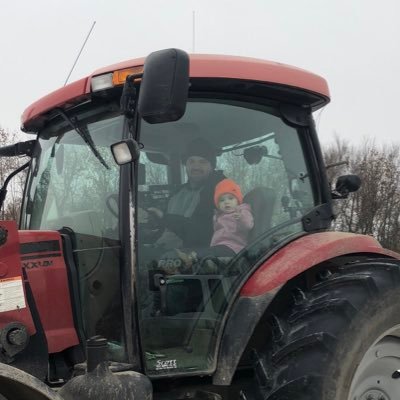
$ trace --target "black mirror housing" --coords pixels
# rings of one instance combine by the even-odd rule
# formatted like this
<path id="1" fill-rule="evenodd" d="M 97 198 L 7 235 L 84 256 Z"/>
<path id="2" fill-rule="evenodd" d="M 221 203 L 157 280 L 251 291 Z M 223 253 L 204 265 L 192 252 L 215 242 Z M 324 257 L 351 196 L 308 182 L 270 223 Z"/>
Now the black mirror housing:
<path id="1" fill-rule="evenodd" d="M 257 145 L 257 146 L 250 147 L 245 149 L 243 153 L 243 155 L 246 161 L 249 165 L 259 164 L 262 158 L 268 156 L 268 150 L 266 146 L 261 146 Z"/>
<path id="2" fill-rule="evenodd" d="M 151 124 L 170 122 L 178 120 L 184 115 L 188 96 L 189 82 L 189 57 L 187 53 L 178 49 L 167 49 L 151 53 L 146 59 L 144 66 L 144 71 L 138 99 L 138 111 L 140 116 L 147 122 Z"/>
<path id="3" fill-rule="evenodd" d="M 355 175 L 344 175 L 339 177 L 336 183 L 336 187 L 335 189 L 337 193 L 338 193 L 345 198 L 346 197 L 347 197 L 349 193 L 357 191 L 361 186 L 361 180 L 359 176 Z"/>

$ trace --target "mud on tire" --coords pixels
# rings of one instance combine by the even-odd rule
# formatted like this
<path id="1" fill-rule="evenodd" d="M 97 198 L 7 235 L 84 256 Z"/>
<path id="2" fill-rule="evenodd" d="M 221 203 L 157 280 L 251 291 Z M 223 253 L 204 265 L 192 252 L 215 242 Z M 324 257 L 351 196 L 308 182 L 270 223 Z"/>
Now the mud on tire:
<path id="1" fill-rule="evenodd" d="M 383 259 L 369 259 L 322 271 L 320 280 L 312 284 L 308 291 L 297 287 L 292 292 L 294 300 L 289 307 L 268 316 L 269 325 L 273 333 L 273 339 L 268 341 L 264 349 L 259 350 L 259 359 L 256 369 L 256 376 L 263 400 L 392 400 L 400 398 L 400 372 L 395 373 L 400 367 L 400 264 L 397 260 Z"/>

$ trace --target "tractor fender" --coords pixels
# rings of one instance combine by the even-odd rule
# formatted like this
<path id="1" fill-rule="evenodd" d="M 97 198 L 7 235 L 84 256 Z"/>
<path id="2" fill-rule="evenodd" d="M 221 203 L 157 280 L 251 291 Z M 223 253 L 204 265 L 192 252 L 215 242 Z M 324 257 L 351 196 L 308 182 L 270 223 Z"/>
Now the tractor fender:
<path id="1" fill-rule="evenodd" d="M 213 385 L 229 385 L 242 355 L 258 323 L 275 296 L 286 282 L 312 267 L 339 256 L 355 254 L 374 254 L 378 256 L 385 256 L 391 258 L 400 259 L 400 254 L 384 249 L 373 237 L 363 235 L 340 232 L 321 232 L 300 237 L 279 249 L 271 256 L 260 264 L 256 270 L 243 285 L 227 320 L 220 344 L 216 371 L 213 376 Z"/>
<path id="2" fill-rule="evenodd" d="M 364 253 L 371 253 L 394 258 L 400 259 L 400 255 L 384 248 L 371 236 L 340 232 L 322 232 L 312 234 L 298 238 L 279 250 L 263 263 L 248 280 L 241 290 L 240 296 L 245 297 L 255 297 L 268 292 L 290 280 L 290 279 L 312 267 L 332 258 L 349 254 Z"/>

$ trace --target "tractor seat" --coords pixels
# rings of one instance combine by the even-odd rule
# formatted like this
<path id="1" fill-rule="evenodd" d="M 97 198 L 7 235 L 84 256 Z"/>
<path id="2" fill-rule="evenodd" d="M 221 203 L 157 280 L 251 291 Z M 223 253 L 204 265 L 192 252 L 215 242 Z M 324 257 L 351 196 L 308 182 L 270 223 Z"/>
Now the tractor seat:
<path id="1" fill-rule="evenodd" d="M 249 242 L 251 242 L 257 238 L 261 234 L 271 228 L 272 218 L 276 196 L 275 192 L 273 189 L 265 187 L 256 187 L 247 193 L 243 198 L 243 202 L 249 204 L 251 207 L 254 220 L 254 225 L 253 229 L 249 232 Z"/>

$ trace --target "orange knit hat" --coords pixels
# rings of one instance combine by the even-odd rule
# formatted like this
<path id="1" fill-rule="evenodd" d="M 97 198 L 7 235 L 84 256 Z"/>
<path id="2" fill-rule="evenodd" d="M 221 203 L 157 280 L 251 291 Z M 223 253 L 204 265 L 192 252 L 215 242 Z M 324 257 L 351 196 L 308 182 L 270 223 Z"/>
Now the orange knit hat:
<path id="1" fill-rule="evenodd" d="M 218 201 L 221 195 L 229 193 L 236 197 L 239 203 L 240 204 L 241 204 L 243 200 L 243 196 L 239 185 L 232 180 L 230 179 L 224 179 L 217 184 L 215 189 L 214 200 L 215 205 L 218 207 Z"/>

